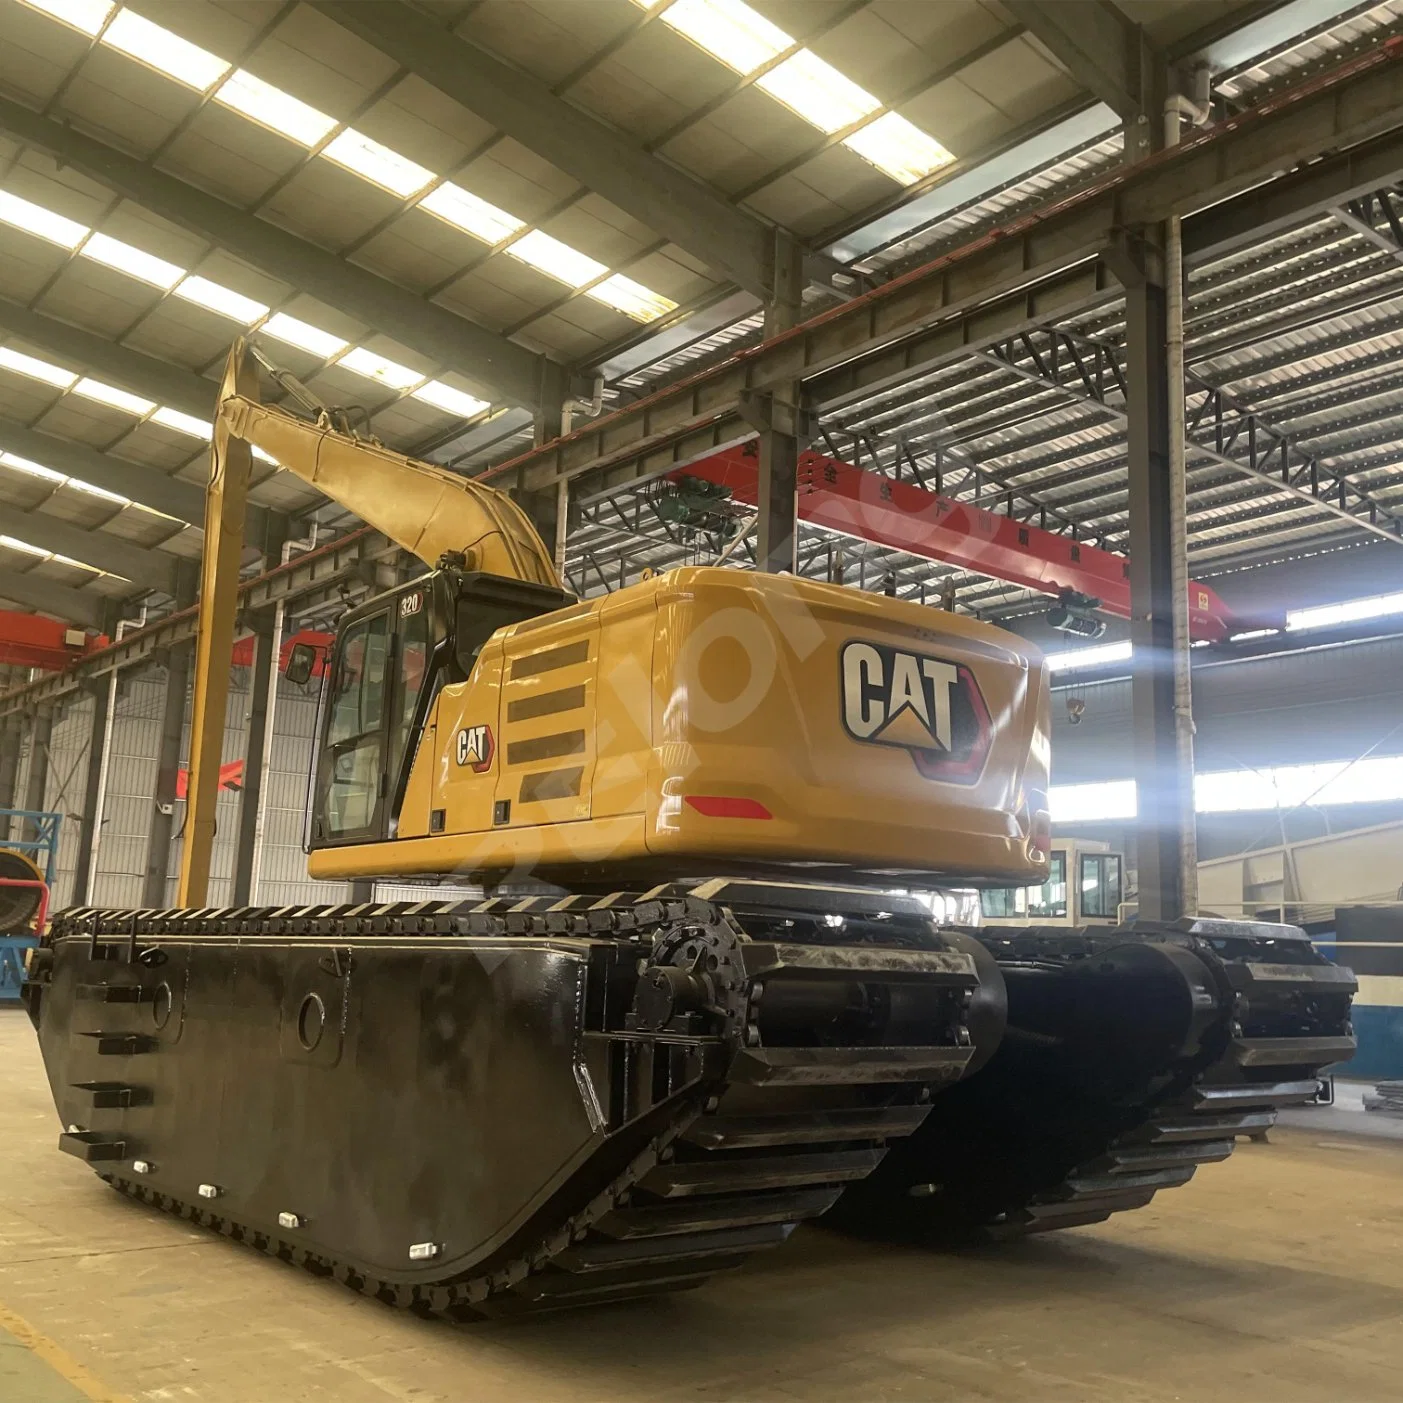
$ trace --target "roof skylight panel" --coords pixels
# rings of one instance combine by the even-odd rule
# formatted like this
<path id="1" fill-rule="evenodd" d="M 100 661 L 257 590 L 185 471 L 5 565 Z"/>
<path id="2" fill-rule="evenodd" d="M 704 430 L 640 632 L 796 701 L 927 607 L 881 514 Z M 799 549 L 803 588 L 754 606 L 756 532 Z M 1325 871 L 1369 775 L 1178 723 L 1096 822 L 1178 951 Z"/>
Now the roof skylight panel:
<path id="1" fill-rule="evenodd" d="M 213 429 L 211 423 L 169 407 L 162 406 L 156 409 L 148 421 L 188 435 L 208 441 L 212 436 Z"/>
<path id="2" fill-rule="evenodd" d="M 22 0 L 28 7 L 38 10 L 91 37 L 97 36 L 115 7 L 111 0 Z"/>
<path id="3" fill-rule="evenodd" d="M 197 91 L 206 91 L 230 72 L 232 65 L 187 40 L 127 9 L 121 9 L 101 35 L 100 43 L 119 51 Z"/>
<path id="4" fill-rule="evenodd" d="M 430 380 L 412 392 L 412 397 L 455 416 L 466 418 L 472 417 L 490 407 L 489 403 L 438 380 Z"/>
<path id="5" fill-rule="evenodd" d="M 0 545 L 17 552 L 48 559 L 51 553 L 48 551 L 7 535 L 0 535 Z"/>
<path id="6" fill-rule="evenodd" d="M 156 403 L 121 389 L 89 377 L 84 377 L 72 386 L 72 393 L 143 418 L 157 408 Z"/>
<path id="7" fill-rule="evenodd" d="M 69 480 L 64 475 L 19 455 L 8 452 L 0 452 L 0 463 L 17 471 L 46 480 L 61 484 Z"/>
<path id="8" fill-rule="evenodd" d="M 259 329 L 261 333 L 325 359 L 329 359 L 337 355 L 346 348 L 349 342 L 279 311 L 269 318 Z"/>
<path id="9" fill-rule="evenodd" d="M 944 146 L 895 112 L 873 117 L 883 109 L 883 103 L 809 49 L 801 48 L 756 80 L 754 84 L 824 133 L 832 134 L 870 117 L 871 121 L 840 143 L 902 185 L 911 184 L 954 160 Z M 659 19 L 738 72 L 746 76 L 795 46 L 797 41 L 740 0 L 678 0 L 660 15 Z M 644 9 L 653 9 L 660 0 L 633 0 Z"/>
<path id="10" fill-rule="evenodd" d="M 650 322 L 676 309 L 677 303 L 661 294 L 654 292 L 624 275 L 616 273 L 589 290 L 588 296 L 642 323 Z"/>
<path id="11" fill-rule="evenodd" d="M 340 357 L 336 364 L 397 391 L 403 391 L 422 382 L 426 378 L 423 374 L 370 351 L 362 347 L 354 347 Z"/>
<path id="12" fill-rule="evenodd" d="M 88 227 L 41 206 L 4 191 L 0 191 L 0 221 L 35 235 L 70 251 L 76 248 L 91 232 Z"/>
<path id="13" fill-rule="evenodd" d="M 322 149 L 321 155 L 406 200 L 422 191 L 436 178 L 433 172 L 352 128 L 348 128 L 339 134 Z"/>
<path id="14" fill-rule="evenodd" d="M 794 45 L 795 40 L 741 0 L 677 0 L 662 13 L 661 20 L 744 76 Z M 659 0 L 635 0 L 645 8 L 652 9 Z"/>
<path id="15" fill-rule="evenodd" d="M 310 148 L 325 139 L 339 125 L 335 119 L 248 72 L 241 69 L 233 72 L 213 95 L 213 100 L 269 129 Z"/>
<path id="16" fill-rule="evenodd" d="M 878 99 L 842 74 L 810 50 L 803 49 L 757 79 L 755 85 L 788 107 L 811 124 L 827 134 L 840 130 L 880 110 L 882 105 Z"/>
<path id="17" fill-rule="evenodd" d="M 490 245 L 494 245 L 526 228 L 525 223 L 450 181 L 445 181 L 421 199 L 417 206 Z"/>
<path id="18" fill-rule="evenodd" d="M 258 321 L 269 313 L 268 306 L 200 276 L 192 274 L 185 277 L 173 290 L 174 295 L 194 304 L 247 325 Z"/>
<path id="19" fill-rule="evenodd" d="M 99 232 L 94 232 L 78 250 L 81 256 L 122 272 L 159 288 L 168 291 L 185 276 L 186 270 L 161 258 Z"/>
<path id="20" fill-rule="evenodd" d="M 898 113 L 888 112 L 851 134 L 840 143 L 904 186 L 912 184 L 953 161 L 953 155 L 937 141 Z"/>
<path id="21" fill-rule="evenodd" d="M 607 266 L 574 249 L 540 230 L 532 230 L 508 246 L 505 252 L 573 288 L 577 288 L 602 276 L 608 271 Z"/>
<path id="22" fill-rule="evenodd" d="M 66 391 L 74 385 L 78 378 L 76 374 L 7 347 L 0 347 L 0 367 L 43 382 Z"/>

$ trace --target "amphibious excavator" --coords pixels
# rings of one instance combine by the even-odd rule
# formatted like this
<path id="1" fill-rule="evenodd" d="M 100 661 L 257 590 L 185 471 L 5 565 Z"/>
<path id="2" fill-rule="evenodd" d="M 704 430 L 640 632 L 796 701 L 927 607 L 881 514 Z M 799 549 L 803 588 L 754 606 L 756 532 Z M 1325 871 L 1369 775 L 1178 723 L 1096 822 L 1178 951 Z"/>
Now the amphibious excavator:
<path id="1" fill-rule="evenodd" d="M 967 617 L 803 579 L 721 567 L 676 569 L 595 598 L 573 599 L 523 509 L 493 487 L 390 452 L 330 411 L 304 417 L 264 404 L 238 344 L 217 407 L 212 493 L 235 443 L 254 445 L 423 561 L 428 572 L 349 611 L 340 622 L 324 688 L 311 800 L 309 869 L 316 878 L 435 878 L 482 884 L 483 898 L 269 908 L 63 911 L 33 961 L 27 997 L 70 1151 L 120 1191 L 395 1304 L 457 1320 L 697 1286 L 825 1212 L 861 1230 L 959 1239 L 1096 1221 L 1184 1180 L 1286 1104 L 1314 1098 L 1320 1067 L 1349 1055 L 1351 981 L 1293 928 L 1216 920 L 1081 931 L 960 928 L 960 889 L 1043 882 L 1048 870 L 1048 689 L 1041 655 L 1017 637 Z"/>

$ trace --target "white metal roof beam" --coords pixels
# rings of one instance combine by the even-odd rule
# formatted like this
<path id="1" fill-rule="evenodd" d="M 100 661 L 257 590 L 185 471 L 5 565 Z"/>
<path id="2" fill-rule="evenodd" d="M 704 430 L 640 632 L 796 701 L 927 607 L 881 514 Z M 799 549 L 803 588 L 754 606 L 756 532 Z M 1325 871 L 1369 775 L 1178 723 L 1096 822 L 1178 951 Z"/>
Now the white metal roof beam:
<path id="1" fill-rule="evenodd" d="M 0 98 L 0 128 L 142 207 L 372 327 L 460 372 L 478 394 L 534 408 L 540 405 L 541 368 L 545 358 L 332 253 L 76 129 L 8 99 Z"/>
<path id="2" fill-rule="evenodd" d="M 648 152 L 606 124 L 557 96 L 544 84 L 396 0 L 313 0 L 314 6 L 337 23 L 610 202 L 708 264 L 715 272 L 761 297 L 769 286 L 771 226 L 733 205 L 699 181 Z"/>
<path id="3" fill-rule="evenodd" d="M 69 623 L 96 629 L 101 627 L 105 599 L 101 596 L 61 586 L 48 579 L 41 579 L 22 572 L 0 569 L 0 598 Z"/>

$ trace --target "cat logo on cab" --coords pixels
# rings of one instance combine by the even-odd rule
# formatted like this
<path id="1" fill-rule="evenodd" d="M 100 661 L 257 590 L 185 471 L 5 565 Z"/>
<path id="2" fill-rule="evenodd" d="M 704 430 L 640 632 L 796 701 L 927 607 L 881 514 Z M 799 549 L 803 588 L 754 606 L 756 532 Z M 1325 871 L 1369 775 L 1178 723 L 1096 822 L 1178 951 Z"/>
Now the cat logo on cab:
<path id="1" fill-rule="evenodd" d="M 484 724 L 459 729 L 456 740 L 456 759 L 459 766 L 470 766 L 476 773 L 483 773 L 490 769 L 494 755 L 494 741 L 490 727 Z"/>
<path id="2" fill-rule="evenodd" d="M 843 646 L 840 660 L 843 724 L 848 734 L 857 741 L 908 750 L 918 771 L 928 779 L 968 784 L 977 781 L 990 750 L 991 730 L 987 706 L 971 670 L 964 664 L 868 641 L 851 641 Z"/>

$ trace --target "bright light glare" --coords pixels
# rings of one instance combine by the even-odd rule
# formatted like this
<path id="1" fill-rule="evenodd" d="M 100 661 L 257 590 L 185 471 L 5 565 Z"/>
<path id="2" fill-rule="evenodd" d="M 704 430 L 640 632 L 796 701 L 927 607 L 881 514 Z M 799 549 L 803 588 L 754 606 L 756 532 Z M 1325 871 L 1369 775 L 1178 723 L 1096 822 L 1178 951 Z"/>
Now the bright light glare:
<path id="1" fill-rule="evenodd" d="M 353 129 L 347 129 L 332 140 L 321 153 L 334 162 L 403 198 L 408 198 L 423 190 L 434 178 L 433 172 Z"/>
<path id="2" fill-rule="evenodd" d="M 1403 800 L 1403 755 L 1369 757 L 1355 762 L 1333 762 L 1203 774 L 1196 780 L 1196 809 L 1204 813 L 1214 813 L 1295 808 L 1304 804 L 1327 805 Z"/>
<path id="3" fill-rule="evenodd" d="M 608 267 L 539 230 L 533 230 L 509 246 L 506 251 L 510 255 L 576 289 L 607 272 Z"/>
<path id="4" fill-rule="evenodd" d="M 114 7 L 110 0 L 22 0 L 25 4 L 50 16 L 90 36 L 95 36 L 100 30 Z"/>
<path id="5" fill-rule="evenodd" d="M 466 418 L 474 416 L 489 407 L 488 403 L 439 380 L 430 380 L 413 392 L 413 397 L 453 415 Z"/>
<path id="6" fill-rule="evenodd" d="M 340 353 L 348 343 L 344 340 L 283 313 L 276 313 L 259 329 L 262 333 L 323 358 L 329 358 Z"/>
<path id="7" fill-rule="evenodd" d="M 82 493 L 118 504 L 130 505 L 129 499 L 97 486 L 78 479 L 71 478 L 67 480 L 67 485 Z"/>
<path id="8" fill-rule="evenodd" d="M 214 95 L 214 100 L 249 118 L 259 124 L 307 147 L 315 146 L 338 125 L 335 119 L 248 72 L 240 69 L 231 74 Z"/>
<path id="9" fill-rule="evenodd" d="M 168 407 L 159 407 L 149 421 L 182 433 L 208 441 L 212 435 L 212 425 L 208 422 Z"/>
<path id="10" fill-rule="evenodd" d="M 649 322 L 676 309 L 677 305 L 674 301 L 647 288 L 622 274 L 614 274 L 589 290 L 586 295 L 640 322 Z"/>
<path id="11" fill-rule="evenodd" d="M 101 42 L 202 93 L 228 73 L 231 65 L 206 50 L 147 20 L 128 9 L 122 9 L 103 34 Z"/>
<path id="12" fill-rule="evenodd" d="M 423 373 L 411 369 L 363 348 L 358 347 L 349 351 L 338 360 L 338 365 L 397 390 L 405 390 L 425 379 Z"/>
<path id="13" fill-rule="evenodd" d="M 1069 785 L 1049 785 L 1049 812 L 1053 822 L 1065 823 L 1134 818 L 1137 812 L 1137 798 L 1135 780 L 1119 780 Z"/>
<path id="14" fill-rule="evenodd" d="M 954 156 L 936 140 L 897 113 L 889 112 L 871 122 L 843 140 L 842 144 L 903 185 L 910 185 L 952 162 Z"/>
<path id="15" fill-rule="evenodd" d="M 1088 648 L 1049 653 L 1044 657 L 1049 672 L 1069 671 L 1129 660 L 1133 652 L 1129 641 L 1122 641 Z"/>
<path id="16" fill-rule="evenodd" d="M 246 325 L 256 322 L 269 312 L 268 306 L 198 275 L 189 275 L 174 290 L 174 295 L 192 303 Z"/>
<path id="17" fill-rule="evenodd" d="M 823 132 L 830 134 L 854 123 L 878 110 L 882 105 L 874 96 L 847 78 L 809 49 L 799 51 L 756 81 L 756 86 L 765 91 Z"/>
<path id="18" fill-rule="evenodd" d="M 525 228 L 524 222 L 451 182 L 445 182 L 424 197 L 416 206 L 492 246 Z"/>
<path id="19" fill-rule="evenodd" d="M 0 221 L 45 239 L 71 251 L 89 234 L 87 227 L 43 207 L 0 190 Z"/>
<path id="20" fill-rule="evenodd" d="M 145 416 L 156 408 L 156 404 L 139 396 L 85 376 L 73 388 L 73 393 L 138 416 Z"/>
<path id="21" fill-rule="evenodd" d="M 78 378 L 76 374 L 20 352 L 0 346 L 0 366 L 18 373 L 65 390 L 69 389 Z"/>
<path id="22" fill-rule="evenodd" d="M 1198 813 L 1262 812 L 1296 808 L 1307 804 L 1316 806 L 1392 802 L 1403 799 L 1403 755 L 1370 756 L 1354 762 L 1342 761 L 1242 770 L 1200 773 L 1195 779 L 1195 808 Z M 1067 823 L 1130 819 L 1137 815 L 1136 789 L 1134 780 L 1049 786 L 1049 808 L 1053 822 Z"/>
<path id="23" fill-rule="evenodd" d="M 792 46 L 792 37 L 740 0 L 677 0 L 661 15 L 662 21 L 741 74 L 747 74 Z M 655 0 L 636 0 L 650 10 Z"/>
<path id="24" fill-rule="evenodd" d="M 1319 606 L 1287 612 L 1286 625 L 1288 631 L 1313 629 L 1376 618 L 1403 612 L 1403 591 L 1347 601 L 1337 604 Z"/>
<path id="25" fill-rule="evenodd" d="M 82 256 L 168 291 L 185 275 L 185 270 L 177 265 L 101 233 L 93 233 L 80 250 Z"/>

